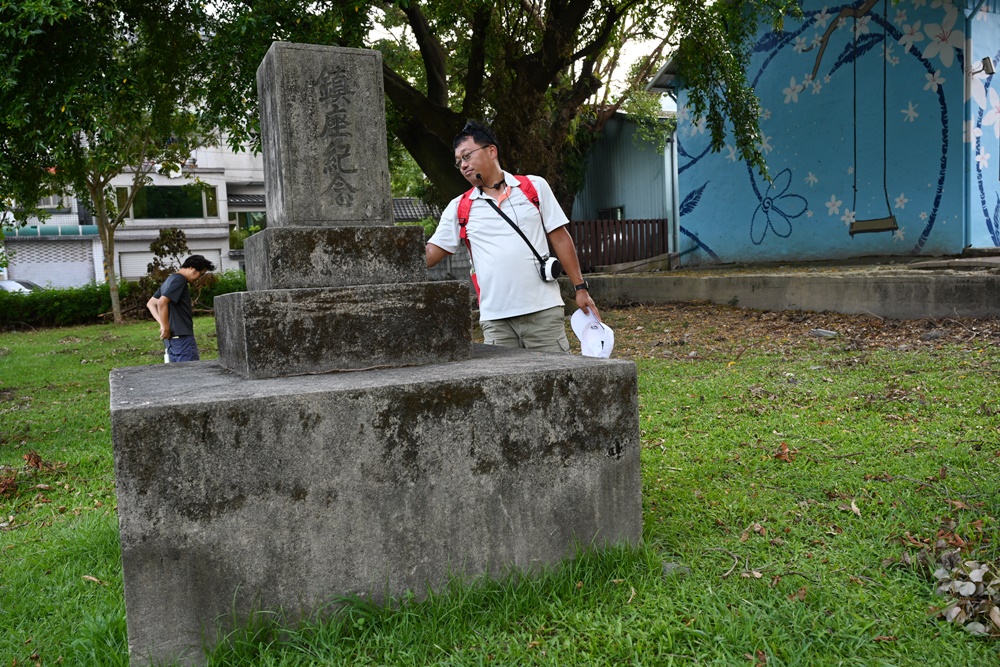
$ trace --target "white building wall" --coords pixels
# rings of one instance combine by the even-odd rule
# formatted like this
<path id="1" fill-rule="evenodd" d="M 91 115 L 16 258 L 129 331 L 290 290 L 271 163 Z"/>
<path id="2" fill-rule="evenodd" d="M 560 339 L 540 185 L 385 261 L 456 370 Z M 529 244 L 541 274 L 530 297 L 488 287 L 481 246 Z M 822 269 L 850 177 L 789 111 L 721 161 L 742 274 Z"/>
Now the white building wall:
<path id="1" fill-rule="evenodd" d="M 160 229 L 174 227 L 183 230 L 187 238 L 190 254 L 202 254 L 216 265 L 217 270 L 239 269 L 239 258 L 229 258 L 229 234 L 236 211 L 257 210 L 247 206 L 228 206 L 229 193 L 264 195 L 262 155 L 246 151 L 235 153 L 224 145 L 196 150 L 180 175 L 173 177 L 157 173 L 150 174 L 152 186 L 180 186 L 195 179 L 216 189 L 217 214 L 198 218 L 168 219 L 127 219 L 115 234 L 115 268 L 120 278 L 134 279 L 146 274 L 145 267 L 154 258 L 148 246 L 158 237 Z M 8 270 L 9 277 L 31 280 L 39 284 L 60 287 L 77 286 L 92 281 L 103 282 L 105 278 L 103 253 L 99 238 L 91 234 L 81 234 L 75 198 L 68 197 L 72 204 L 69 212 L 53 215 L 42 224 L 37 223 L 6 238 L 6 248 L 15 254 Z M 132 171 L 126 171 L 112 180 L 113 187 L 131 187 Z"/>

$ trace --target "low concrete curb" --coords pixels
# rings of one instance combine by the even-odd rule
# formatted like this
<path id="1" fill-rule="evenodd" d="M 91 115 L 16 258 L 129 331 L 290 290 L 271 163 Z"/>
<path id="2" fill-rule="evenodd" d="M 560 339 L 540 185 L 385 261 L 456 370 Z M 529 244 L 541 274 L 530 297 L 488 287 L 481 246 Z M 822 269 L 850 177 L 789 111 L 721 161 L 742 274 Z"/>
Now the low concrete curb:
<path id="1" fill-rule="evenodd" d="M 1000 315 L 1000 275 L 990 273 L 945 271 L 928 273 L 904 269 L 870 269 L 840 272 L 814 272 L 734 273 L 729 275 L 677 274 L 587 275 L 591 294 L 599 305 L 610 306 L 632 303 L 659 303 L 685 301 L 705 301 L 763 310 L 782 310 L 829 311 L 850 314 L 870 314 L 887 318 L 910 319 L 948 317 L 984 317 Z"/>

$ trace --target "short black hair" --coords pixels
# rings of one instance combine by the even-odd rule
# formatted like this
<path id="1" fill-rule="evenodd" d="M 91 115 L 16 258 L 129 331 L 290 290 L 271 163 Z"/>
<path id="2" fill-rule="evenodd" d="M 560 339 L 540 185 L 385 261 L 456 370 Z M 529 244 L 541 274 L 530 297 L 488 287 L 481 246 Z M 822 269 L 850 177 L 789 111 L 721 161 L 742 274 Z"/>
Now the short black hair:
<path id="1" fill-rule="evenodd" d="M 202 255 L 191 255 L 182 264 L 181 268 L 193 268 L 200 272 L 213 271 L 217 267 Z"/>
<path id="2" fill-rule="evenodd" d="M 458 148 L 459 145 L 468 138 L 472 138 L 477 145 L 485 147 L 491 145 L 496 146 L 499 157 L 500 147 L 496 137 L 491 128 L 483 124 L 469 119 L 459 134 L 455 136 L 453 143 L 453 150 Z"/>

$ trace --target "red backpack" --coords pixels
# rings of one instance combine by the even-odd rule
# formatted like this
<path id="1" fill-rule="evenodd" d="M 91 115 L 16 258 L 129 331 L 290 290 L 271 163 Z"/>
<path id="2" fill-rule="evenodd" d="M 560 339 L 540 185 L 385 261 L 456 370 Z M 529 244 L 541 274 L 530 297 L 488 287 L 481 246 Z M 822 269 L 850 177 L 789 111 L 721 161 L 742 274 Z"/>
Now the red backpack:
<path id="1" fill-rule="evenodd" d="M 472 253 L 471 244 L 467 235 L 466 226 L 468 222 L 472 203 L 471 195 L 476 188 L 472 187 L 463 194 L 458 204 L 457 215 L 460 228 L 460 237 L 466 245 L 471 259 Z M 540 210 L 540 202 L 536 189 L 527 176 L 521 175 L 514 176 L 520 184 L 522 192 L 536 208 Z M 471 278 L 478 298 L 480 296 L 480 289 L 477 276 L 473 271 Z"/>

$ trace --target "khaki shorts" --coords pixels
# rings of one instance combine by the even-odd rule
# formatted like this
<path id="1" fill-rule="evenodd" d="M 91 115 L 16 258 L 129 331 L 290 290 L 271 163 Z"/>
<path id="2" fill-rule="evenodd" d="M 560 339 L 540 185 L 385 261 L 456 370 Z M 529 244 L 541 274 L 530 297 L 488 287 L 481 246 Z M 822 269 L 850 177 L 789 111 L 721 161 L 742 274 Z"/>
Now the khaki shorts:
<path id="1" fill-rule="evenodd" d="M 562 353 L 569 353 L 569 342 L 566 336 L 564 310 L 563 305 L 524 315 L 498 320 L 481 321 L 485 344 L 527 349 L 536 351 Z"/>

